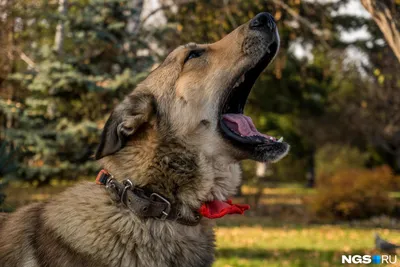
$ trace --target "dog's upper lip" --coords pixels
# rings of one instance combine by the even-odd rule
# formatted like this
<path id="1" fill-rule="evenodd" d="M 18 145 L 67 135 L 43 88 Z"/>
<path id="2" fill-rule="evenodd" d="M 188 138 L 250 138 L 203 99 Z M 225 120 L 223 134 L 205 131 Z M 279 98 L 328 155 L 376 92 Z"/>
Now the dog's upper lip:
<path id="1" fill-rule="evenodd" d="M 274 37 L 274 40 L 268 44 L 268 48 L 258 62 L 253 66 L 249 66 L 247 70 L 243 70 L 233 81 L 231 86 L 225 90 L 224 95 L 221 102 L 220 109 L 220 115 L 227 113 L 243 113 L 244 108 L 249 94 L 254 84 L 261 73 L 269 64 L 274 58 L 278 50 L 279 46 L 279 37 Z"/>

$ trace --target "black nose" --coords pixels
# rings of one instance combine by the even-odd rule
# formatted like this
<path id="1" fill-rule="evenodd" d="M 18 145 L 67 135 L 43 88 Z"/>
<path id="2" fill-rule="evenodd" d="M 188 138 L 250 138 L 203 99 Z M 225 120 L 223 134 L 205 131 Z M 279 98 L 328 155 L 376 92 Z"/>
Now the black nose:
<path id="1" fill-rule="evenodd" d="M 251 21 L 249 25 L 250 29 L 254 29 L 252 30 L 258 29 L 262 30 L 263 29 L 267 29 L 271 30 L 275 29 L 276 26 L 275 21 L 272 15 L 266 12 L 264 12 L 256 15 Z"/>

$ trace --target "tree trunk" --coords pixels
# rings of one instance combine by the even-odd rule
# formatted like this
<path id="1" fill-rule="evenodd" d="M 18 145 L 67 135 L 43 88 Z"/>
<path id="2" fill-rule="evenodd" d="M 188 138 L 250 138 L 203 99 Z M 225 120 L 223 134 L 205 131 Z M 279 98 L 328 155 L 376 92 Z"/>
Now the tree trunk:
<path id="1" fill-rule="evenodd" d="M 399 175 L 400 173 L 400 151 L 399 149 L 395 155 L 395 174 Z"/>
<path id="2" fill-rule="evenodd" d="M 309 188 L 313 188 L 315 185 L 315 149 L 312 149 L 309 156 L 306 176 L 307 182 L 306 186 Z"/>
<path id="3" fill-rule="evenodd" d="M 67 14 L 67 0 L 59 0 L 59 4 L 58 11 L 61 18 L 58 24 L 57 23 L 55 38 L 54 49 L 58 56 L 61 56 L 63 53 L 64 40 L 65 32 L 65 23 L 64 21 Z"/>
<path id="4" fill-rule="evenodd" d="M 394 0 L 390 1 L 374 0 L 361 0 L 361 2 L 367 11 L 369 12 L 383 34 L 388 44 L 391 48 L 400 63 L 400 16 L 396 10 L 396 4 Z M 387 2 L 391 2 L 391 6 L 387 6 Z"/>
<path id="5" fill-rule="evenodd" d="M 257 211 L 260 205 L 260 201 L 261 201 L 263 195 L 263 191 L 265 187 L 265 186 L 264 182 L 266 177 L 271 175 L 273 170 L 269 169 L 269 164 L 264 162 L 257 162 L 256 165 L 257 189 L 255 194 L 254 195 L 254 210 Z"/>
<path id="6" fill-rule="evenodd" d="M 138 32 L 140 24 L 140 19 L 143 9 L 144 1 L 142 0 L 131 0 L 129 4 L 129 8 L 131 9 L 131 15 L 128 20 L 127 26 L 126 28 L 127 32 L 135 36 L 139 33 Z"/>
<path id="7" fill-rule="evenodd" d="M 260 180 L 261 180 L 266 176 L 267 164 L 263 162 L 256 162 L 256 175 L 259 181 Z"/>

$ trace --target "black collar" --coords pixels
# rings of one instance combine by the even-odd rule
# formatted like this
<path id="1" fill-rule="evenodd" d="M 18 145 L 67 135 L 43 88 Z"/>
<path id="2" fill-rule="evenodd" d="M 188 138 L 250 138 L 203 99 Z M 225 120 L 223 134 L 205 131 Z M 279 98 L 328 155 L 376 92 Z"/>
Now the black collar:
<path id="1" fill-rule="evenodd" d="M 131 180 L 127 179 L 121 183 L 114 179 L 114 177 L 104 169 L 99 172 L 96 179 L 96 183 L 100 185 L 104 185 L 114 203 L 121 203 L 137 216 L 143 219 L 148 218 L 154 218 L 162 221 L 167 220 L 175 221 L 181 224 L 191 226 L 197 225 L 202 217 L 198 211 L 194 211 L 190 218 L 185 218 L 181 216 L 180 210 L 182 207 L 178 204 L 173 204 L 166 198 L 162 195 L 145 188 L 142 188 L 134 186 Z"/>

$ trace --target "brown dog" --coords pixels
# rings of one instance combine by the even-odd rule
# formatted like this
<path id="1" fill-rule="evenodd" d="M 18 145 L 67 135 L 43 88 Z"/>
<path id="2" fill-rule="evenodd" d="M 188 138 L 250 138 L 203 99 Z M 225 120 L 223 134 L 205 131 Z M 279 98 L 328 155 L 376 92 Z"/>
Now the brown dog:
<path id="1" fill-rule="evenodd" d="M 102 171 L 98 178 L 100 185 L 85 183 L 74 186 L 47 202 L 29 205 L 0 220 L 0 267 L 31 267 L 46 266 L 50 267 L 131 266 L 210 266 L 214 259 L 214 221 L 199 215 L 199 207 L 202 215 L 211 218 L 219 217 L 227 213 L 243 213 L 243 207 L 224 202 L 228 196 L 234 194 L 240 182 L 240 172 L 238 161 L 249 158 L 259 161 L 277 161 L 287 154 L 290 145 L 257 131 L 250 118 L 243 116 L 244 105 L 252 86 L 259 75 L 275 56 L 279 47 L 279 38 L 274 20 L 269 13 L 261 13 L 216 43 L 204 45 L 190 44 L 176 48 L 158 68 L 151 73 L 112 113 L 104 128 L 100 145 L 96 154 L 103 167 L 114 176 Z M 123 183 L 117 182 L 129 178 Z"/>

